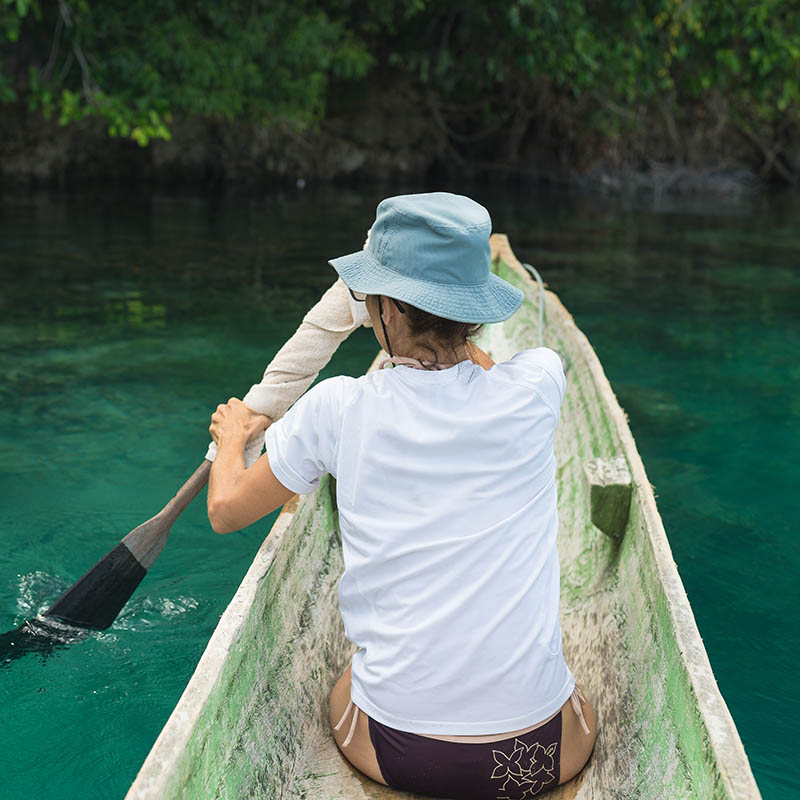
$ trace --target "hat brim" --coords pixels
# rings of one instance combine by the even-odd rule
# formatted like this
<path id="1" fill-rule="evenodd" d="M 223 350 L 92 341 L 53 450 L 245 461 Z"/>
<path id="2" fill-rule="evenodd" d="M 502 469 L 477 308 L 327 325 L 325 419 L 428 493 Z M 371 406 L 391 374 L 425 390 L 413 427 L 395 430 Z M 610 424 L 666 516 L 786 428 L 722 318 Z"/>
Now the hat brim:
<path id="1" fill-rule="evenodd" d="M 352 291 L 372 295 L 382 295 L 406 302 L 422 310 L 443 318 L 461 322 L 486 324 L 504 321 L 519 309 L 524 299 L 523 292 L 490 271 L 488 279 L 484 284 L 455 286 L 429 282 L 399 274 L 381 264 L 366 249 L 328 261 Z"/>

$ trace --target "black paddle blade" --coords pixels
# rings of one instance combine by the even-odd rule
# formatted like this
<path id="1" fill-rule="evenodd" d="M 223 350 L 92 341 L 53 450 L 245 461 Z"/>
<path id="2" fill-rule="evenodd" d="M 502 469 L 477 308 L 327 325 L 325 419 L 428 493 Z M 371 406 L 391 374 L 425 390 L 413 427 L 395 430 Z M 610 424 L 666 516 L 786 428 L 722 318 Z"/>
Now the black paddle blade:
<path id="1" fill-rule="evenodd" d="M 19 628 L 0 635 L 0 669 L 7 668 L 14 660 L 29 654 L 37 654 L 44 660 L 52 653 L 88 636 L 85 630 L 62 623 L 57 620 L 37 617 L 23 623 Z"/>
<path id="2" fill-rule="evenodd" d="M 56 618 L 74 626 L 101 630 L 109 627 L 146 574 L 146 570 L 122 541 L 91 568 L 45 612 L 45 616 Z"/>

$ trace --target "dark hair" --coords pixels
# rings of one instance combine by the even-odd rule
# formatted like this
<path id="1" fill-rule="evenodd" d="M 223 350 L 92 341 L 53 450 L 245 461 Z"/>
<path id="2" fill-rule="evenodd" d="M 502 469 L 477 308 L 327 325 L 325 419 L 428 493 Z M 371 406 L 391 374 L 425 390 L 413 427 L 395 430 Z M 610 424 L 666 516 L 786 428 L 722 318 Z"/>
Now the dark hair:
<path id="1" fill-rule="evenodd" d="M 420 345 L 430 350 L 434 355 L 434 360 L 438 362 L 439 358 L 437 347 L 445 347 L 449 350 L 453 350 L 478 334 L 482 327 L 481 323 L 469 323 L 455 321 L 443 318 L 417 308 L 404 301 L 410 336 Z"/>

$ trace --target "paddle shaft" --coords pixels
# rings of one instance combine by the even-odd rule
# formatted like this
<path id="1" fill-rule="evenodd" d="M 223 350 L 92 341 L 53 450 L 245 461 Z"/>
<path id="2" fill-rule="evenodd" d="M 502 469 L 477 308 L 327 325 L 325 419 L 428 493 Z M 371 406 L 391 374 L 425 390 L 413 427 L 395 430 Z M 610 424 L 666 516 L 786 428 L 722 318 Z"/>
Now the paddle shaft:
<path id="1" fill-rule="evenodd" d="M 160 519 L 169 529 L 178 517 L 207 484 L 212 463 L 204 459 L 187 481 L 181 487 L 175 495 L 159 513 L 152 520 Z M 134 529 L 122 541 L 126 543 L 133 554 L 143 563 L 145 553 L 137 550 L 137 541 L 134 535 L 138 529 Z M 145 565 L 148 569 L 152 562 Z"/>
<path id="2" fill-rule="evenodd" d="M 207 484 L 212 463 L 204 459 L 187 481 L 181 487 L 160 513 L 169 518 L 170 526 Z"/>

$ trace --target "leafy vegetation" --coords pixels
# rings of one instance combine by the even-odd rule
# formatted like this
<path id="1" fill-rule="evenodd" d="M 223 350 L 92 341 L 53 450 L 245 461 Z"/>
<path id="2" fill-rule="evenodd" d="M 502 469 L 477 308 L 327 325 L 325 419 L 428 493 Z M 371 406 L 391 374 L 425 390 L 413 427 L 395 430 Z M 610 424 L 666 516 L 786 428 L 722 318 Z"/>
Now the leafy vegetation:
<path id="1" fill-rule="evenodd" d="M 400 81 L 415 88 L 456 161 L 486 153 L 502 133 L 505 158 L 516 159 L 527 136 L 560 142 L 559 153 L 580 160 L 581 152 L 622 143 L 639 158 L 691 157 L 693 150 L 706 151 L 734 130 L 762 154 L 763 171 L 795 180 L 800 169 L 788 147 L 800 125 L 800 4 L 789 0 L 475 0 L 446 5 L 429 0 L 291 0 L 196 0 L 55 0 L 0 0 L 0 103 L 24 103 L 65 125 L 91 115 L 106 119 L 110 135 L 130 137 L 145 146 L 152 138 L 169 138 L 171 114 L 262 124 L 284 121 L 303 127 L 316 124 L 335 102 L 334 87 Z"/>
<path id="2" fill-rule="evenodd" d="M 47 3 L 37 0 L 0 0 L 0 34 L 8 43 L 3 50 L 6 67 L 0 87 L 0 100 L 12 101 L 18 98 L 64 125 L 94 114 L 107 120 L 111 136 L 129 136 L 144 146 L 153 138 L 169 138 L 170 114 L 177 113 L 223 119 L 265 122 L 281 118 L 303 125 L 318 119 L 324 109 L 328 83 L 331 77 L 363 78 L 372 62 L 367 50 L 342 24 L 308 2 L 244 2 L 240 0 L 182 2 L 178 0 L 70 0 Z"/>

